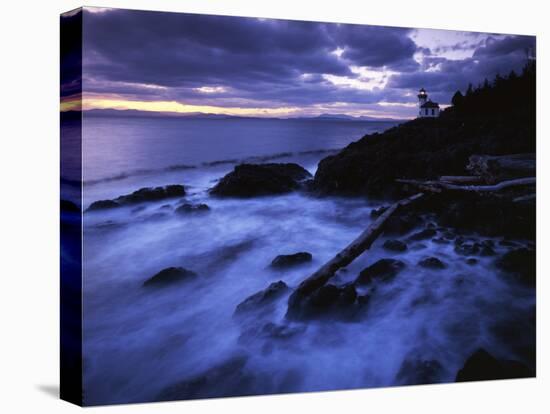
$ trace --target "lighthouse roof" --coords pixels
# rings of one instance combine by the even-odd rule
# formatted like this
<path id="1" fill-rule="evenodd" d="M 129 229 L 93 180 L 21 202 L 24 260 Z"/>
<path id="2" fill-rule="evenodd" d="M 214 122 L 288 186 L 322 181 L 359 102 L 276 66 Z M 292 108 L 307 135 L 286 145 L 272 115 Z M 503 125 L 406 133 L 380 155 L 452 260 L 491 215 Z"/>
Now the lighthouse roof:
<path id="1" fill-rule="evenodd" d="M 422 87 L 419 91 L 419 92 L 424 93 L 427 91 L 423 88 Z"/>
<path id="2" fill-rule="evenodd" d="M 425 103 L 421 105 L 421 108 L 439 108 L 439 104 L 430 100 Z"/>

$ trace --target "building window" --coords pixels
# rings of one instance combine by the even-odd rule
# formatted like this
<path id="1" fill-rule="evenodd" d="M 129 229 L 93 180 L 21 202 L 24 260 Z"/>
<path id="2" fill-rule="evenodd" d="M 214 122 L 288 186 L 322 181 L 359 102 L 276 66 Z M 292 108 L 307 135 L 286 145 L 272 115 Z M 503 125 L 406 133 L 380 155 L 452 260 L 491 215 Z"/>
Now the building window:
<path id="1" fill-rule="evenodd" d="M 435 109 L 432 109 L 431 112 L 432 116 L 435 115 Z"/>

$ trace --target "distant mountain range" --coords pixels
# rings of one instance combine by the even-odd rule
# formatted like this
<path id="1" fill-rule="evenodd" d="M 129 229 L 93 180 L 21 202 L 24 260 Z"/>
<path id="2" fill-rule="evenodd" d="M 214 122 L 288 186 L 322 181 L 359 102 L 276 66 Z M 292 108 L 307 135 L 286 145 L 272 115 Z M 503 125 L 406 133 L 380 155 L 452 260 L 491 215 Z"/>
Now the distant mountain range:
<path id="1" fill-rule="evenodd" d="M 86 116 L 99 117 L 129 117 L 152 118 L 173 118 L 196 119 L 266 119 L 266 117 L 239 116 L 220 114 L 213 114 L 197 112 L 187 113 L 167 112 L 144 111 L 129 109 L 125 110 L 111 109 L 92 109 L 84 111 Z M 406 121 L 401 119 L 383 118 L 379 118 L 364 116 L 356 117 L 344 114 L 330 114 L 326 113 L 317 116 L 305 117 L 279 118 L 275 117 L 267 119 L 292 119 L 307 120 L 330 121 L 345 121 L 356 122 L 360 121 L 379 122 L 401 122 Z M 74 111 L 67 111 L 64 116 L 76 115 L 76 113 L 70 114 Z"/>

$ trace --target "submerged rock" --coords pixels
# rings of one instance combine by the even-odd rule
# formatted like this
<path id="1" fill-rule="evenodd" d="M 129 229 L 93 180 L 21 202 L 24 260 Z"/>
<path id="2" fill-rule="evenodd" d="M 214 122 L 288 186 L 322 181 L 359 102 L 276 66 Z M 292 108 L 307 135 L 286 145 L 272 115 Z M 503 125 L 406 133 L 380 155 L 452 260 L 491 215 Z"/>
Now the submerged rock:
<path id="1" fill-rule="evenodd" d="M 249 344 L 258 339 L 272 341 L 280 341 L 278 342 L 286 341 L 306 331 L 306 327 L 300 324 L 299 326 L 293 326 L 286 324 L 276 324 L 272 322 L 268 322 L 260 326 L 254 326 L 244 331 L 239 337 L 239 343 L 244 344 Z"/>
<path id="2" fill-rule="evenodd" d="M 144 202 L 158 201 L 165 199 L 183 196 L 185 195 L 185 190 L 183 185 L 169 185 L 164 187 L 159 187 L 149 188 L 151 187 L 142 188 L 130 194 L 120 196 L 112 200 L 99 200 L 92 203 L 87 210 L 90 211 L 115 208 L 123 206 L 136 204 Z"/>
<path id="3" fill-rule="evenodd" d="M 236 356 L 199 374 L 165 388 L 155 399 L 159 401 L 219 397 L 249 394 L 253 388 L 254 378 L 251 374 L 245 372 L 245 368 L 248 358 L 245 356 Z"/>
<path id="4" fill-rule="evenodd" d="M 241 164 L 235 167 L 234 170 L 222 178 L 215 187 L 210 190 L 211 194 L 219 196 L 240 197 L 252 197 L 257 196 L 288 193 L 299 188 L 302 180 L 312 177 L 309 172 L 297 164 L 293 163 L 269 163 L 267 164 Z"/>
<path id="5" fill-rule="evenodd" d="M 165 269 L 164 269 L 145 281 L 143 284 L 144 287 L 163 287 L 178 283 L 186 282 L 193 279 L 197 277 L 196 273 L 187 269 L 180 267 L 170 267 Z"/>
<path id="6" fill-rule="evenodd" d="M 179 214 L 184 214 L 195 213 L 206 212 L 210 210 L 209 206 L 205 204 L 196 204 L 184 203 L 176 208 L 175 212 Z"/>
<path id="7" fill-rule="evenodd" d="M 395 259 L 385 258 L 378 261 L 361 271 L 359 275 L 355 281 L 356 284 L 369 284 L 375 279 L 386 281 L 394 277 L 405 267 L 405 263 L 399 260 Z"/>
<path id="8" fill-rule="evenodd" d="M 430 257 L 420 260 L 418 264 L 418 265 L 425 268 L 436 269 L 443 269 L 447 267 L 441 260 L 435 257 Z"/>
<path id="9" fill-rule="evenodd" d="M 386 240 L 383 245 L 383 248 L 389 251 L 399 252 L 403 252 L 407 250 L 407 244 L 401 241 L 397 240 Z"/>
<path id="10" fill-rule="evenodd" d="M 296 291 L 290 296 L 286 317 L 290 319 L 296 319 L 300 320 L 309 319 L 330 319 L 350 321 L 354 320 L 360 316 L 361 312 L 368 304 L 369 299 L 368 296 L 359 296 L 353 284 L 338 286 L 331 284 L 326 284 L 305 295 Z"/>
<path id="11" fill-rule="evenodd" d="M 235 314 L 241 314 L 247 312 L 259 310 L 265 306 L 272 303 L 286 293 L 289 287 L 282 280 L 271 284 L 264 290 L 258 292 L 250 296 L 236 306 Z"/>
<path id="12" fill-rule="evenodd" d="M 404 385 L 431 384 L 439 382 L 444 371 L 443 366 L 436 360 L 409 359 L 405 359 L 401 365 L 396 377 L 397 384 Z"/>
<path id="13" fill-rule="evenodd" d="M 525 378 L 534 376 L 530 369 L 520 362 L 509 360 L 499 360 L 494 357 L 483 349 L 477 349 L 466 361 L 462 369 L 459 370 L 456 376 L 455 382 L 475 381 L 520 378 Z"/>
<path id="14" fill-rule="evenodd" d="M 299 252 L 294 254 L 284 255 L 279 255 L 272 260 L 270 267 L 278 269 L 282 269 L 295 266 L 306 263 L 312 261 L 312 257 L 311 253 L 307 252 Z"/>
<path id="15" fill-rule="evenodd" d="M 536 283 L 536 254 L 534 250 L 524 248 L 520 248 L 509 251 L 504 256 L 497 260 L 496 264 L 498 268 L 511 275 L 520 282 L 528 286 L 535 287 Z"/>

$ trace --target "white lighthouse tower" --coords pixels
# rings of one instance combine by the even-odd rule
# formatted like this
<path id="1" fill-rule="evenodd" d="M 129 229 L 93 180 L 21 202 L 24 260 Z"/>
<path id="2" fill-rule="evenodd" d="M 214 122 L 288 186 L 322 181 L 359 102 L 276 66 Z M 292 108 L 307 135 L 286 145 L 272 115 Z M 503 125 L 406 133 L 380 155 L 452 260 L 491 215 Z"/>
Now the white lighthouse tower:
<path id="1" fill-rule="evenodd" d="M 425 89 L 421 88 L 418 93 L 419 105 L 419 117 L 430 117 L 434 118 L 439 116 L 440 110 L 439 104 L 428 99 L 428 95 Z"/>

